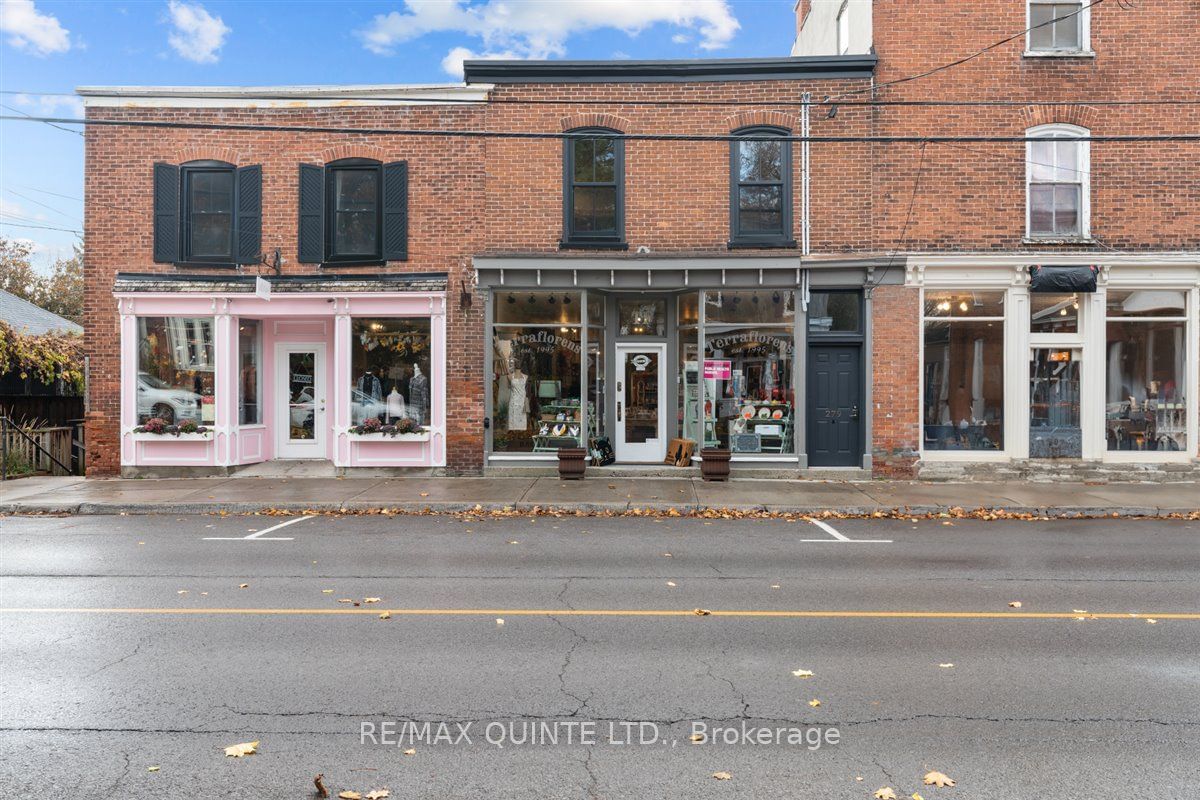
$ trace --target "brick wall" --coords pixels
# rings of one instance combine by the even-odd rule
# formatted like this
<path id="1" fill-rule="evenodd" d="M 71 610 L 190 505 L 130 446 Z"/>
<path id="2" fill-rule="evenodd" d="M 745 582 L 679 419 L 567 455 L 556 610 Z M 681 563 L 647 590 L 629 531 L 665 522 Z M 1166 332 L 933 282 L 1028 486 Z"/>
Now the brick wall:
<path id="1" fill-rule="evenodd" d="M 874 475 L 882 477 L 912 477 L 917 458 L 919 443 L 919 353 L 921 332 L 919 312 L 919 289 L 900 286 L 880 286 L 872 292 L 872 371 L 869 378 L 872 382 L 873 428 L 871 448 Z"/>

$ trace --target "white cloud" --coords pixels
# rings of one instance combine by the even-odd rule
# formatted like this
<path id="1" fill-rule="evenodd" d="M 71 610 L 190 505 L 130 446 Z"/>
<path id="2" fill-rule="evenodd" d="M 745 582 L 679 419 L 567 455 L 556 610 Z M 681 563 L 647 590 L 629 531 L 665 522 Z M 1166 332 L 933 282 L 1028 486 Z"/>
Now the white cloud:
<path id="1" fill-rule="evenodd" d="M 8 42 L 16 48 L 42 56 L 69 51 L 71 45 L 69 31 L 63 27 L 55 16 L 39 12 L 36 8 L 33 0 L 0 0 L 0 31 L 7 34 Z"/>
<path id="2" fill-rule="evenodd" d="M 81 118 L 84 114 L 84 105 L 81 97 L 72 96 L 35 95 L 19 94 L 12 97 L 15 105 L 29 110 L 35 116 L 59 116 L 61 111 L 62 116 Z"/>
<path id="3" fill-rule="evenodd" d="M 726 0 L 525 0 L 515 3 L 504 0 L 487 0 L 469 5 L 464 0 L 405 0 L 405 13 L 395 11 L 375 17 L 370 25 L 359 33 L 367 50 L 383 55 L 394 53 L 399 45 L 429 33 L 456 32 L 479 38 L 484 46 L 480 52 L 463 46 L 454 47 L 441 62 L 445 71 L 460 78 L 463 58 L 513 58 L 542 59 L 565 56 L 569 36 L 601 28 L 615 28 L 633 37 L 654 24 L 670 24 L 698 35 L 700 48 L 712 51 L 727 46 L 740 26 Z"/>
<path id="4" fill-rule="evenodd" d="M 222 18 L 213 16 L 202 6 L 197 3 L 188 3 L 181 0 L 171 0 L 168 4 L 170 23 L 174 29 L 168 38 L 169 45 L 182 57 L 197 63 L 217 63 L 218 53 L 231 29 L 223 22 Z"/>
<path id="5" fill-rule="evenodd" d="M 681 34 L 676 34 L 671 37 L 671 41 L 676 44 L 680 44 L 680 45 L 689 43 L 692 39 L 688 35 L 680 33 Z"/>

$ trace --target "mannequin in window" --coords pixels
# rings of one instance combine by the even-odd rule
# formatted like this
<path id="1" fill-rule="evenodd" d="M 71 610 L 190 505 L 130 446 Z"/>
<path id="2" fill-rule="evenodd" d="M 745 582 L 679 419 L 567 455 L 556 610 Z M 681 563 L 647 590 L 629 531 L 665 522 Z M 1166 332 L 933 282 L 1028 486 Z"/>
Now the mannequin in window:
<path id="1" fill-rule="evenodd" d="M 398 392 L 398 387 L 395 383 L 387 398 L 386 404 L 388 421 L 390 422 L 404 417 L 406 412 L 406 406 L 404 397 Z"/>
<path id="2" fill-rule="evenodd" d="M 409 408 L 410 414 L 418 424 L 425 424 L 428 416 L 429 402 L 429 380 L 422 372 L 418 364 L 413 364 L 413 374 L 409 382 Z"/>
<path id="3" fill-rule="evenodd" d="M 518 366 L 509 376 L 509 382 L 508 431 L 525 431 L 528 426 L 528 410 L 529 406 L 527 397 L 528 377 Z"/>

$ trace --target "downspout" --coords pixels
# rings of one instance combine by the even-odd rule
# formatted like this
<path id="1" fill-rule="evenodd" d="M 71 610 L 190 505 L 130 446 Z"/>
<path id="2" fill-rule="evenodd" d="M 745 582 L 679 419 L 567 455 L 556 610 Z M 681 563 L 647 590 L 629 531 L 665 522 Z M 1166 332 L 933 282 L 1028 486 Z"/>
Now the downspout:
<path id="1" fill-rule="evenodd" d="M 800 124 L 802 140 L 801 147 L 801 258 L 810 254 L 810 198 L 809 194 L 810 180 L 810 144 L 808 140 L 810 133 L 810 114 L 811 92 L 803 92 L 802 99 Z"/>

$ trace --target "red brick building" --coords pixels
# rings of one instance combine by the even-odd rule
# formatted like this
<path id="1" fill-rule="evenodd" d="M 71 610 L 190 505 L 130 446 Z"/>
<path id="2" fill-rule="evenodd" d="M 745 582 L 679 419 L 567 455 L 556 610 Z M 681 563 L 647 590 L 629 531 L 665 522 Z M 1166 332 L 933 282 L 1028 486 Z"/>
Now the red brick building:
<path id="1" fill-rule="evenodd" d="M 87 331 L 90 359 L 89 474 L 229 471 L 270 459 L 316 458 L 346 469 L 381 467 L 468 473 L 553 465 L 560 447 L 587 446 L 600 461 L 661 464 L 672 438 L 729 450 L 742 474 L 810 474 L 825 467 L 878 476 L 1039 469 L 1193 470 L 1196 464 L 1200 283 L 1195 142 L 1092 142 L 1091 136 L 1196 132 L 1200 105 L 1144 105 L 1196 86 L 1195 10 L 1178 1 L 1159 14 L 1103 8 L 1046 12 L 1041 3 L 964 5 L 949 25 L 906 3 L 799 3 L 793 57 L 673 62 L 467 62 L 465 85 L 216 90 L 81 88 L 91 120 L 166 124 L 87 128 Z M 920 80 L 891 83 L 988 46 L 1033 24 L 1029 35 Z M 877 141 L 894 137 L 1009 137 L 987 142 Z M 1139 43 L 1167 39 L 1174 51 L 1146 53 Z M 980 102 L 989 105 L 904 105 L 907 101 Z"/>

